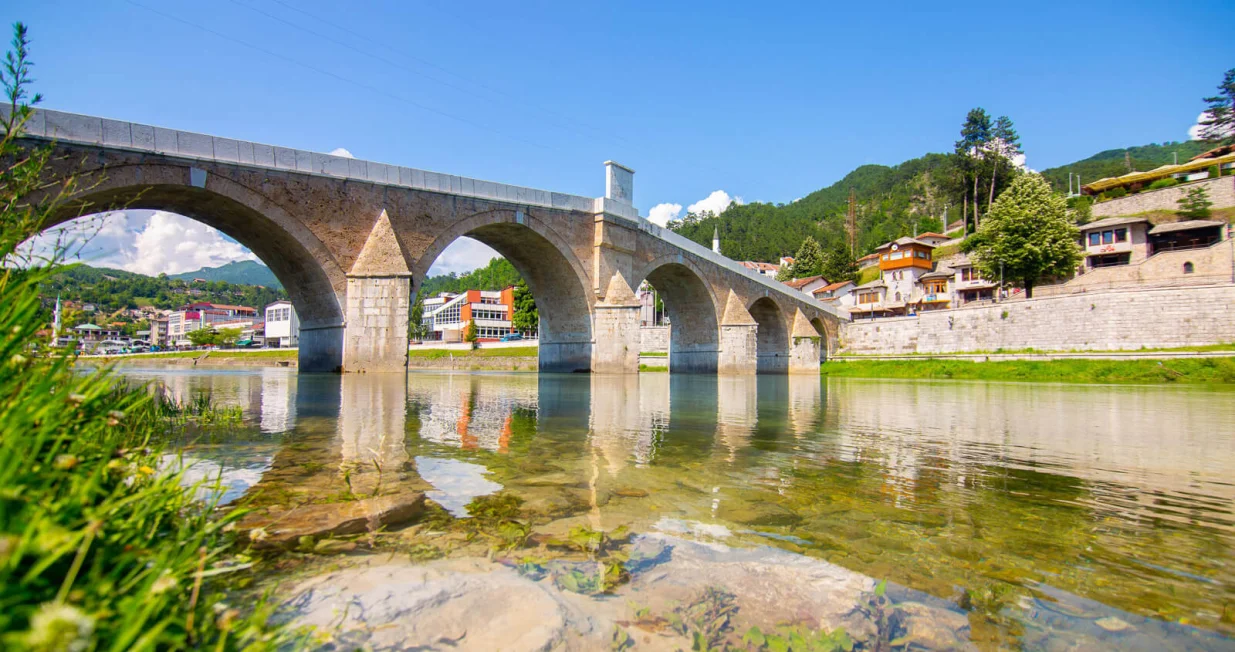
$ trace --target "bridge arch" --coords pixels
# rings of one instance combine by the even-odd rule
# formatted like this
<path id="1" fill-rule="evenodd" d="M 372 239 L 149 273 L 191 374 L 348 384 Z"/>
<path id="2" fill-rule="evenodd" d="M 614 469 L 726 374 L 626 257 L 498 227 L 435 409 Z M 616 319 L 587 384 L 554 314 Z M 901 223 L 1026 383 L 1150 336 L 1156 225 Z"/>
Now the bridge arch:
<path id="1" fill-rule="evenodd" d="M 543 371 L 573 372 L 590 370 L 592 362 L 592 304 L 587 291 L 589 280 L 586 270 L 565 239 L 544 222 L 523 211 L 491 210 L 473 215 L 456 222 L 432 241 L 416 259 L 412 271 L 413 289 L 418 292 L 434 261 L 457 238 L 467 236 L 488 245 L 508 260 L 525 280 L 536 301 L 540 320 L 539 368 Z"/>
<path id="2" fill-rule="evenodd" d="M 831 354 L 830 348 L 834 340 L 833 329 L 829 329 L 828 324 L 820 317 L 814 317 L 809 321 L 815 330 L 821 337 L 820 356 L 820 362 L 826 361 L 827 357 Z"/>
<path id="3" fill-rule="evenodd" d="M 757 323 L 756 343 L 757 347 L 757 358 L 756 369 L 757 373 L 787 373 L 789 366 L 790 323 L 781 307 L 771 297 L 763 296 L 754 301 L 748 309 L 751 316 Z"/>
<path id="4" fill-rule="evenodd" d="M 85 189 L 63 204 L 62 208 L 50 216 L 44 230 L 83 216 L 120 210 L 157 210 L 178 214 L 219 230 L 249 249 L 268 266 L 287 291 L 301 322 L 299 368 L 304 371 L 338 371 L 342 364 L 343 308 L 346 289 L 346 275 L 324 244 L 306 227 L 261 193 L 222 176 L 208 175 L 201 185 L 184 184 L 188 171 L 184 166 L 159 164 L 113 166 L 82 175 L 80 187 Z"/>
<path id="5" fill-rule="evenodd" d="M 678 255 L 665 255 L 646 263 L 635 276 L 635 289 L 646 279 L 663 299 L 670 321 L 669 369 L 675 373 L 716 373 L 718 369 L 720 345 L 718 301 L 715 294 L 699 268 L 686 257 Z"/>

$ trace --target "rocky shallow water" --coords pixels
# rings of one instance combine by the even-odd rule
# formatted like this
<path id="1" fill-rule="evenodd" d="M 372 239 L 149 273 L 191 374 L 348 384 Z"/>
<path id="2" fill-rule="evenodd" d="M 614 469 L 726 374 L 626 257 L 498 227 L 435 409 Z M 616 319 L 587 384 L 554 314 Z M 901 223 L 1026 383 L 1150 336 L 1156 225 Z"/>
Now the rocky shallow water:
<path id="1" fill-rule="evenodd" d="M 307 377 L 270 369 L 226 372 L 125 371 L 137 380 L 154 379 L 185 396 L 209 392 L 215 402 L 242 406 L 245 425 L 185 442 L 184 464 L 223 477 L 223 490 L 252 509 L 240 526 L 270 563 L 254 587 L 275 589 L 287 621 L 315 627 L 314 644 L 325 649 L 691 649 L 697 646 L 764 650 L 797 639 L 796 649 L 843 649 L 846 639 L 861 649 L 1231 649 L 1231 472 L 1235 470 L 1230 393 L 1203 389 L 849 381 L 802 378 L 594 377 L 521 374 L 411 374 L 407 377 Z"/>

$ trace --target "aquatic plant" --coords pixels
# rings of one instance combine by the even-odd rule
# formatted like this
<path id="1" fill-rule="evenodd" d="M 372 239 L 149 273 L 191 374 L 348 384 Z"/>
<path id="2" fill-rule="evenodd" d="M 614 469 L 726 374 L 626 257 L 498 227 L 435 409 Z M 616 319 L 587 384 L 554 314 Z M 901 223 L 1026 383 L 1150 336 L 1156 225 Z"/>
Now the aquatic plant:
<path id="1" fill-rule="evenodd" d="M 710 652 L 714 650 L 725 650 L 731 648 L 727 638 L 733 630 L 733 619 L 737 613 L 736 596 L 719 587 L 710 586 L 705 588 L 689 602 L 675 608 L 667 617 L 672 628 L 680 634 L 691 639 L 693 652 Z"/>
<path id="2" fill-rule="evenodd" d="M 161 451 L 156 441 L 167 426 L 159 407 L 147 392 L 117 388 L 108 370 L 77 374 L 68 358 L 31 356 L 42 323 L 39 284 L 59 269 L 59 253 L 41 267 L 23 267 L 16 246 L 37 233 L 47 217 L 60 210 L 78 187 L 75 179 L 49 179 L 45 168 L 52 150 L 19 146 L 17 139 L 33 110 L 26 104 L 29 67 L 26 27 L 18 22 L 10 54 L 0 74 L 12 111 L 0 121 L 0 257 L 9 264 L 0 269 L 0 606 L 0 649 L 17 650 L 273 649 L 285 643 L 282 632 L 266 625 L 273 607 L 266 601 L 248 599 L 245 612 L 229 606 L 231 577 L 251 567 L 231 556 L 231 526 L 239 512 L 215 518 L 214 505 L 195 501 L 196 487 L 183 488 L 180 474 L 158 472 Z"/>

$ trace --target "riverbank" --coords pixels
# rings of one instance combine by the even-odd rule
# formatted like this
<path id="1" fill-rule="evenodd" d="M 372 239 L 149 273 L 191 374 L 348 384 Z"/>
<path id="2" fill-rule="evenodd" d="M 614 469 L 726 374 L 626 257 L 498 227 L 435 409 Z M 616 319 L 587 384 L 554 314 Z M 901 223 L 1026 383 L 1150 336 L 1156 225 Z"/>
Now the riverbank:
<path id="1" fill-rule="evenodd" d="M 76 359 L 78 363 L 105 364 L 114 364 L 120 366 L 164 366 L 187 367 L 246 367 L 263 366 L 296 367 L 298 363 L 298 353 L 296 349 L 277 349 L 273 350 L 189 351 L 121 355 L 113 356 L 82 356 Z"/>
<path id="2" fill-rule="evenodd" d="M 1184 383 L 1223 384 L 1235 385 L 1235 358 L 1227 357 L 1119 360 L 1099 359 L 1011 360 L 990 361 L 938 359 L 862 360 L 853 359 L 833 360 L 821 364 L 822 376 L 865 378 L 979 380 L 1030 382 L 1164 384 Z"/>

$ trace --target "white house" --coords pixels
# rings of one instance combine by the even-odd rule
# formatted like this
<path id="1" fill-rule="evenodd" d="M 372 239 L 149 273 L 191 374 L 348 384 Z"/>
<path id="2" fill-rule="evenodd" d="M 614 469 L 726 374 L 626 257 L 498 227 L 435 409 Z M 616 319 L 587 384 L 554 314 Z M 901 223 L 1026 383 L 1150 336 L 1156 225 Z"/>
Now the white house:
<path id="1" fill-rule="evenodd" d="M 290 301 L 282 300 L 265 306 L 265 342 L 267 346 L 284 348 L 297 347 L 300 327 L 299 320 L 295 309 Z"/>

